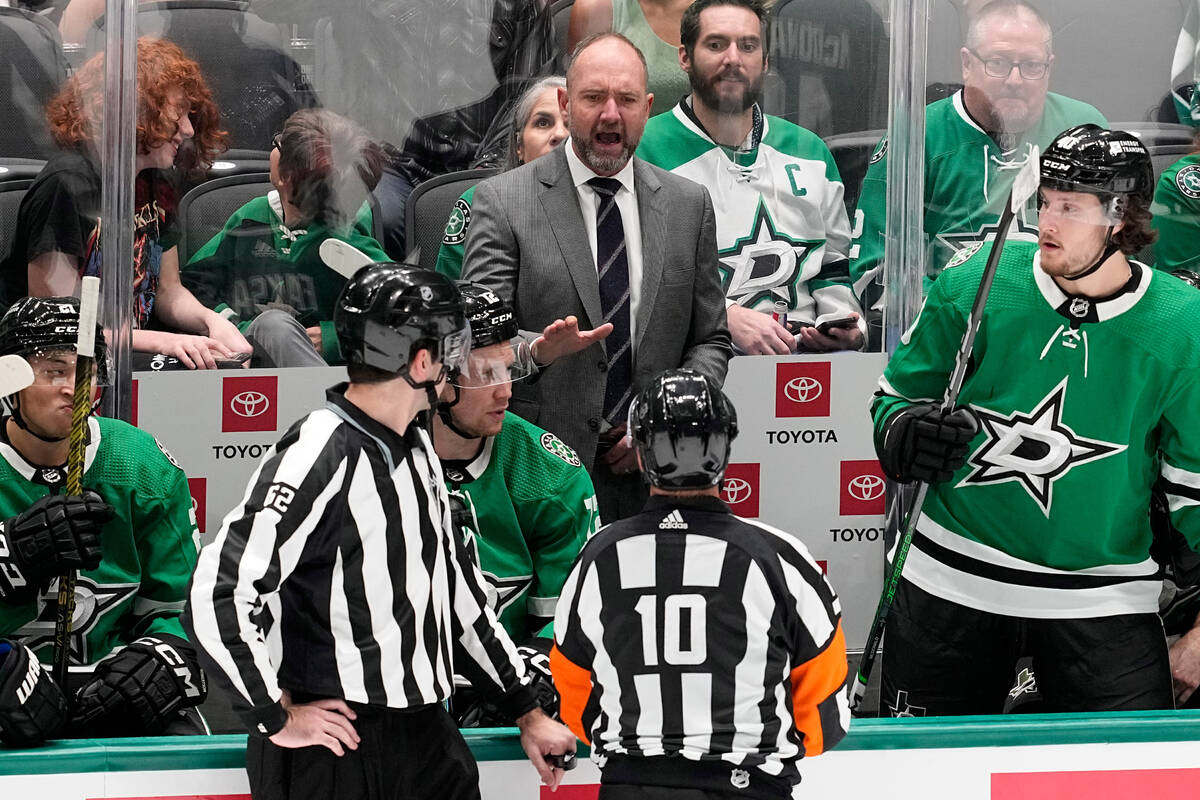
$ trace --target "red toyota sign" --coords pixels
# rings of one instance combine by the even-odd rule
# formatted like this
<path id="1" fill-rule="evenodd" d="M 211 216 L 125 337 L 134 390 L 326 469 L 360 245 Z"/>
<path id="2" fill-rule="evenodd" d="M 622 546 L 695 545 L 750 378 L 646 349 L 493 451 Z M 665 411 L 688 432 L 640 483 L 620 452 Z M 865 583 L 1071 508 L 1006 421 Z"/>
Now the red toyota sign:
<path id="1" fill-rule="evenodd" d="M 811 417 L 828 417 L 830 413 L 831 362 L 781 362 L 776 365 L 776 418 Z"/>
<path id="2" fill-rule="evenodd" d="M 225 377 L 222 381 L 222 432 L 234 432 L 276 431 L 277 426 L 278 376 L 265 376 Z"/>
<path id="3" fill-rule="evenodd" d="M 206 533 L 206 510 L 207 478 L 188 478 L 188 485 L 192 500 L 192 507 L 195 514 L 195 520 L 200 533 Z"/>
<path id="4" fill-rule="evenodd" d="M 842 461 L 840 465 L 840 496 L 839 513 L 844 516 L 869 515 L 883 515 L 885 511 L 885 480 L 879 463 L 876 459 Z"/>
<path id="5" fill-rule="evenodd" d="M 757 518 L 759 511 L 760 463 L 743 463 L 741 464 L 729 464 L 721 485 L 721 497 L 730 507 L 734 514 L 742 517 Z"/>

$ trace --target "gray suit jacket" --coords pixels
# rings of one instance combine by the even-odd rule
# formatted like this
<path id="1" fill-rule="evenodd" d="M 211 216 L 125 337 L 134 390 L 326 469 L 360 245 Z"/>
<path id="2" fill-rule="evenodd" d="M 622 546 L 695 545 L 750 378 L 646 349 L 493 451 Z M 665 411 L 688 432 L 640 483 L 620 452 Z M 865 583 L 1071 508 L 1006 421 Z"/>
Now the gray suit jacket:
<path id="1" fill-rule="evenodd" d="M 596 328 L 602 318 L 597 272 L 563 146 L 523 167 L 485 180 L 475 188 L 462 277 L 489 287 L 513 303 L 519 326 L 532 337 L 556 319 L 577 315 L 582 329 Z M 636 391 L 661 371 L 682 366 L 692 368 L 723 384 L 731 351 L 724 297 L 716 262 L 715 223 L 712 202 L 705 188 L 634 158 L 634 177 L 641 227 L 643 260 L 641 294 L 635 323 L 634 384 Z M 520 416 L 552 432 L 576 450 L 590 470 L 600 429 L 607 363 L 603 342 L 551 364 L 536 380 L 514 383 L 511 409 Z"/>

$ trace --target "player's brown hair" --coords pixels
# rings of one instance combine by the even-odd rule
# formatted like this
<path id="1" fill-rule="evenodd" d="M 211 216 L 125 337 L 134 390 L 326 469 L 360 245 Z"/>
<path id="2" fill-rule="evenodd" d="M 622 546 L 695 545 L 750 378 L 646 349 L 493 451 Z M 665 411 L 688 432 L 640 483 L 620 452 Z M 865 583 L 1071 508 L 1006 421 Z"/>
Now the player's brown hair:
<path id="1" fill-rule="evenodd" d="M 189 106 L 189 115 L 195 134 L 189 145 L 180 149 L 178 166 L 185 170 L 207 167 L 217 155 L 225 150 L 228 134 L 220 128 L 220 114 L 197 63 L 186 56 L 176 44 L 164 39 L 141 37 L 137 46 L 137 92 L 138 96 L 137 153 L 145 155 L 153 148 L 171 139 L 176 133 L 177 123 L 168 116 L 169 96 L 175 88 L 181 90 Z M 103 110 L 105 53 L 98 53 L 77 70 L 48 104 L 46 112 L 53 137 L 60 147 L 76 149 L 97 144 Z"/>
<path id="2" fill-rule="evenodd" d="M 1123 227 L 1112 235 L 1112 240 L 1125 255 L 1133 255 L 1157 240 L 1158 232 L 1151 227 L 1152 216 L 1148 203 L 1142 198 L 1130 195 L 1123 205 L 1122 217 Z"/>

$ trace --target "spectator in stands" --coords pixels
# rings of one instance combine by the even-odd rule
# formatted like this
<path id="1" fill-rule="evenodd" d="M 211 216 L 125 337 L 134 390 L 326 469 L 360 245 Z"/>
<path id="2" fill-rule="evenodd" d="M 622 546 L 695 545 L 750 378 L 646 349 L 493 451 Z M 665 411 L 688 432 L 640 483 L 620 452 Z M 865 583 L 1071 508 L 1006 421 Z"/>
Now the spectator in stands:
<path id="1" fill-rule="evenodd" d="M 209 163 L 223 148 L 224 134 L 219 125 L 219 114 L 197 65 L 169 41 L 146 37 L 138 41 L 137 76 L 139 116 L 137 129 L 134 251 L 132 255 L 134 368 L 149 364 L 151 354 L 166 354 L 189 368 L 214 368 L 216 361 L 251 351 L 250 345 L 230 322 L 202 305 L 180 282 L 177 244 L 175 165 L 187 170 Z M 0 269 L 5 307 L 23 295 L 50 296 L 75 294 L 82 275 L 103 275 L 100 230 L 101 181 L 98 152 L 103 104 L 104 54 L 97 54 L 75 73 L 46 109 L 54 137 L 62 151 L 49 161 L 22 200 L 12 250 Z M 127 262 L 119 258 L 116 275 L 126 275 Z"/>
<path id="2" fill-rule="evenodd" d="M 1159 178 L 1151 207 L 1153 226 L 1159 235 L 1155 247 L 1155 267 L 1168 271 L 1182 269 L 1200 271 L 1200 130 L 1194 135 L 1192 152 L 1167 168 Z"/>
<path id="3" fill-rule="evenodd" d="M 964 88 L 926 107 L 924 217 L 927 260 L 922 266 L 925 293 L 944 267 L 963 262 L 984 242 L 992 238 L 1013 179 L 1034 145 L 1043 148 L 1060 132 L 1080 123 L 1108 124 L 1098 110 L 1085 103 L 1047 91 L 1054 60 L 1051 28 L 1038 11 L 1025 0 L 995 0 L 972 14 L 960 56 Z M 881 309 L 884 235 L 887 223 L 885 206 L 888 140 L 884 137 L 871 157 L 858 205 L 859 235 L 855 242 L 851 273 L 863 309 Z M 1031 240 L 1036 235 L 1037 217 L 1031 205 L 1015 219 L 1009 237 Z"/>
<path id="4" fill-rule="evenodd" d="M 844 187 L 830 151 L 819 137 L 782 119 L 763 114 L 758 103 L 768 62 L 764 34 L 767 12 L 761 0 L 697 0 L 683 15 L 679 61 L 694 90 L 668 113 L 650 119 L 637 152 L 645 161 L 704 185 L 713 196 L 717 227 L 718 266 L 724 283 L 729 326 L 735 348 L 747 354 L 788 354 L 798 347 L 808 351 L 858 349 L 866 331 L 849 285 L 848 259 L 850 228 L 843 200 Z"/>
<path id="5" fill-rule="evenodd" d="M 253 0 L 251 8 L 268 20 L 300 25 L 326 17 L 327 23 L 318 26 L 315 45 L 323 68 L 317 77 L 324 105 L 362 124 L 372 136 L 388 145 L 384 174 L 375 192 L 383 216 L 384 248 L 397 260 L 405 255 L 405 206 L 412 187 L 434 176 L 471 168 L 500 166 L 504 158 L 515 101 L 538 76 L 560 72 L 547 2 L 524 0 L 460 0 L 450 11 L 442 0 L 340 0 Z"/>
<path id="6" fill-rule="evenodd" d="M 573 52 L 580 42 L 592 34 L 611 31 L 626 35 L 641 51 L 646 60 L 648 72 L 648 90 L 652 98 L 651 114 L 669 112 L 691 89 L 687 75 L 680 69 L 678 57 L 680 21 L 692 0 L 576 0 L 571 9 L 568 36 L 568 52 Z"/>
<path id="7" fill-rule="evenodd" d="M 373 261 L 385 262 L 390 260 L 372 234 L 372 211 L 366 199 L 380 177 L 384 155 L 380 146 L 357 124 L 325 108 L 293 113 L 273 143 L 270 176 L 274 190 L 245 204 L 231 216 L 225 227 L 192 257 L 184 272 L 184 282 L 203 303 L 233 320 L 254 348 L 253 366 L 279 367 L 339 365 L 342 360 L 332 320 L 335 303 L 347 279 L 325 263 L 319 251 L 324 240 L 335 237 L 352 245 Z"/>
<path id="8" fill-rule="evenodd" d="M 565 79 L 560 76 L 549 76 L 539 80 L 524 93 L 516 105 L 504 169 L 513 169 L 548 153 L 566 139 L 568 133 L 558 100 L 558 89 L 565 89 Z M 465 242 L 471 218 L 471 204 L 475 189 L 473 185 L 461 195 L 449 217 L 436 266 L 438 271 L 454 280 L 460 278 Z"/>
<path id="9" fill-rule="evenodd" d="M 535 383 L 515 384 L 511 405 L 513 412 L 559 436 L 591 471 L 602 519 L 608 521 L 639 511 L 647 496 L 626 431 L 626 412 L 633 393 L 663 369 L 689 366 L 721 383 L 724 379 L 731 347 L 717 264 L 713 204 L 705 188 L 633 157 L 650 111 L 645 62 L 636 47 L 620 34 L 610 33 L 587 38 L 575 51 L 560 98 L 571 136 L 568 143 L 524 168 L 496 176 L 478 184 L 463 269 L 464 278 L 482 284 L 513 304 L 520 329 L 547 333 L 559 318 L 592 328 L 583 336 L 608 328 L 607 337 L 555 362 Z M 553 361 L 555 354 L 534 340 L 532 353 L 540 365 Z"/>

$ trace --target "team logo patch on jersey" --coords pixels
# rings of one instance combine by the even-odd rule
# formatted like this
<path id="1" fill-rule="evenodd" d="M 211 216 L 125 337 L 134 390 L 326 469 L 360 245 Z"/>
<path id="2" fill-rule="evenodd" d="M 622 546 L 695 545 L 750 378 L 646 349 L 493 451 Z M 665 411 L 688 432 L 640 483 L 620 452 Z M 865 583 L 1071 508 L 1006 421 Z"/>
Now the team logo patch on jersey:
<path id="1" fill-rule="evenodd" d="M 544 432 L 540 439 L 540 443 L 545 450 L 570 465 L 578 468 L 582 465 L 580 460 L 574 450 L 568 446 L 552 433 Z"/>
<path id="2" fill-rule="evenodd" d="M 945 265 L 945 269 L 956 267 L 966 262 L 982 248 L 983 242 L 979 241 L 969 245 L 957 251 L 949 260 Z"/>
<path id="3" fill-rule="evenodd" d="M 1083 298 L 1074 298 L 1070 301 L 1069 312 L 1074 318 L 1082 318 L 1087 316 L 1090 309 L 1090 300 Z"/>
<path id="4" fill-rule="evenodd" d="M 75 611 L 72 620 L 70 639 L 70 663 L 81 664 L 90 663 L 105 653 L 91 653 L 88 644 L 88 636 L 103 619 L 114 613 L 120 614 L 127 600 L 132 599 L 139 587 L 139 583 L 100 584 L 84 574 L 77 578 Z M 36 598 L 38 615 L 11 635 L 35 651 L 53 646 L 57 607 L 58 580 L 54 579 Z"/>
<path id="5" fill-rule="evenodd" d="M 1064 379 L 1027 414 L 1017 411 L 1010 414 L 1002 414 L 971 404 L 982 424 L 986 439 L 968 461 L 975 468 L 956 487 L 1008 482 L 1018 482 L 1048 518 L 1051 509 L 1053 484 L 1075 467 L 1117 454 L 1127 449 L 1127 445 L 1107 442 L 1079 436 L 1062 421 L 1068 379 Z"/>
<path id="6" fill-rule="evenodd" d="M 751 231 L 718 253 L 718 268 L 721 274 L 726 297 L 734 299 L 741 305 L 751 308 L 763 300 L 784 300 L 793 309 L 798 303 L 797 286 L 809 256 L 825 241 L 793 239 L 777 231 L 770 214 L 760 198 Z"/>
<path id="7" fill-rule="evenodd" d="M 181 465 L 156 437 L 154 440 L 159 449 L 172 465 L 179 469 L 183 469 Z"/>
<path id="8" fill-rule="evenodd" d="M 881 160 L 886 155 L 888 148 L 888 140 L 885 136 L 876 147 L 869 159 L 869 164 L 874 164 Z"/>
<path id="9" fill-rule="evenodd" d="M 1200 198 L 1200 165 L 1193 164 L 1183 168 L 1176 175 L 1176 184 L 1179 190 L 1186 196 L 1190 198 L 1196 199 Z"/>
<path id="10" fill-rule="evenodd" d="M 461 198 L 455 202 L 444 232 L 443 244 L 452 246 L 464 243 L 471 218 L 471 206 Z"/>

